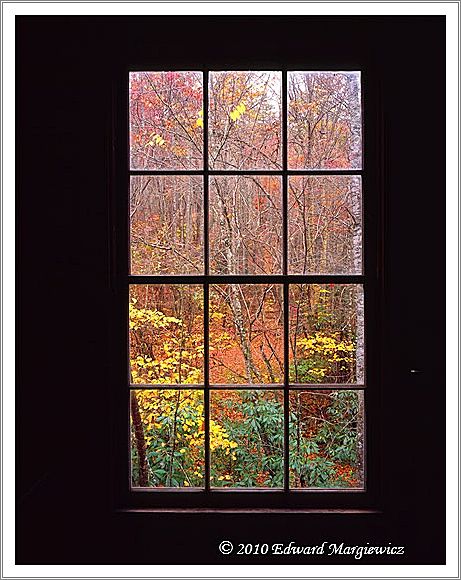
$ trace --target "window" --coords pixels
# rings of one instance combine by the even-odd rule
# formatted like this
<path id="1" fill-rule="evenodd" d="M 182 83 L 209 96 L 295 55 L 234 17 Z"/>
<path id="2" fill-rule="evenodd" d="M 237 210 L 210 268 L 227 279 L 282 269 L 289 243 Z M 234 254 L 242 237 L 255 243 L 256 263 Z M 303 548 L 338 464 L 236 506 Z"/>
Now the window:
<path id="1" fill-rule="evenodd" d="M 323 496 L 339 491 L 365 493 L 368 487 L 365 451 L 366 366 L 365 361 L 365 287 L 370 286 L 363 263 L 361 74 L 357 71 L 136 71 L 129 74 L 129 203 L 130 261 L 127 298 L 129 306 L 130 492 L 163 491 L 180 503 L 194 491 L 210 505 L 219 505 L 224 492 L 252 491 L 252 497 L 279 497 L 280 505 L 298 505 L 300 492 L 323 492 Z"/>

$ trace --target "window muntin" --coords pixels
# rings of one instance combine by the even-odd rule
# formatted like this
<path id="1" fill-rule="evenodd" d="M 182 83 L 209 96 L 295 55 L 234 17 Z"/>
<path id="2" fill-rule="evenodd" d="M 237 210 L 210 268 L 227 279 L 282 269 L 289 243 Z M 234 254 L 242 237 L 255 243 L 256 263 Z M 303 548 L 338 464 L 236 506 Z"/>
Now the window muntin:
<path id="1" fill-rule="evenodd" d="M 140 212 L 131 222 L 130 327 L 137 316 L 153 327 L 143 333 L 159 336 L 159 347 L 144 343 L 144 356 L 137 353 L 138 341 L 131 339 L 132 487 L 266 488 L 289 489 L 351 489 L 364 487 L 364 310 L 363 306 L 360 72 L 194 72 L 130 73 L 131 211 Z M 180 299 L 187 321 L 179 317 L 174 290 L 201 296 L 199 309 Z M 141 314 L 133 296 L 147 288 L 148 299 Z M 153 289 L 172 299 L 171 303 L 154 298 Z M 169 449 L 170 463 L 161 457 L 158 447 Z M 161 406 L 167 392 L 177 404 Z M 252 433 L 249 424 L 260 439 L 248 447 Z M 265 422 L 269 440 L 260 435 Z M 266 111 L 267 119 L 258 116 L 255 111 Z M 169 427 L 163 441 L 161 435 L 166 423 Z M 300 298 L 309 295 L 307 306 Z M 299 154 L 304 141 L 305 155 Z"/>

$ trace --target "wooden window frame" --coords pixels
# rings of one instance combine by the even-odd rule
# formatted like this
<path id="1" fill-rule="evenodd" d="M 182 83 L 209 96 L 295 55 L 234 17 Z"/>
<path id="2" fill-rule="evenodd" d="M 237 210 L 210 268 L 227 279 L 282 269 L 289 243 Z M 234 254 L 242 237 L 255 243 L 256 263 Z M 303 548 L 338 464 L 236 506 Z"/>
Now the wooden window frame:
<path id="1" fill-rule="evenodd" d="M 249 70 L 248 65 L 217 67 L 215 63 L 206 67 L 183 66 L 179 67 L 165 66 L 161 68 L 145 64 L 140 66 L 130 66 L 121 71 L 113 87 L 112 142 L 108 180 L 110 184 L 111 282 L 117 331 L 112 338 L 114 374 L 126 380 L 118 380 L 113 403 L 113 439 L 114 475 L 116 504 L 122 509 L 177 510 L 309 510 L 367 510 L 379 507 L 380 489 L 380 426 L 379 405 L 381 387 L 380 356 L 380 305 L 382 293 L 382 165 L 380 140 L 382 132 L 376 79 L 369 68 L 360 64 L 348 66 L 294 67 L 280 62 L 269 68 L 252 63 L 251 70 L 273 70 L 282 72 L 282 170 L 234 171 L 208 169 L 208 74 L 216 70 Z M 228 282 L 252 284 L 269 282 L 283 284 L 284 310 L 288 313 L 288 287 L 294 283 L 338 283 L 363 285 L 365 309 L 365 385 L 304 385 L 302 390 L 326 389 L 363 389 L 365 402 L 364 489 L 289 488 L 288 437 L 288 421 L 285 420 L 285 484 L 283 489 L 210 488 L 209 423 L 210 389 L 208 362 L 208 315 L 209 285 Z M 205 347 L 204 360 L 205 443 L 205 487 L 201 489 L 191 488 L 132 488 L 130 470 L 130 391 L 141 387 L 130 383 L 128 309 L 130 284 L 203 284 L 204 292 Z M 204 247 L 205 271 L 203 275 L 131 275 L 129 260 L 129 197 L 130 177 L 134 175 L 198 175 L 204 178 Z M 346 275 L 288 275 L 288 240 L 287 231 L 288 179 L 289 175 L 358 175 L 362 177 L 363 251 L 362 274 Z M 283 273 L 278 275 L 210 275 L 208 239 L 208 185 L 210 175 L 278 175 L 282 180 L 283 220 Z M 129 72 L 159 70 L 177 71 L 189 70 L 203 73 L 204 98 L 204 163 L 202 170 L 131 170 L 129 160 Z M 361 71 L 362 119 L 362 168 L 358 170 L 288 170 L 287 130 L 288 108 L 287 78 L 292 69 L 310 72 Z M 284 381 L 279 390 L 284 392 L 284 416 L 288 416 L 288 393 L 293 389 L 288 380 L 289 366 L 284 364 Z M 284 359 L 288 360 L 288 316 L 284 316 Z M 161 388 L 182 388 L 178 385 L 170 387 L 161 384 Z M 157 389 L 156 384 L 144 388 Z"/>

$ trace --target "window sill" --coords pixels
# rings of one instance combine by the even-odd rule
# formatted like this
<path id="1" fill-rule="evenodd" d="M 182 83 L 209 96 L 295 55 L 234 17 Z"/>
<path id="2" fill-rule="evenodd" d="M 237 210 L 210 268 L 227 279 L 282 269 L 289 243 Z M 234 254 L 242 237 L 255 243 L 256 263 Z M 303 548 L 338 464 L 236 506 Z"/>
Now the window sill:
<path id="1" fill-rule="evenodd" d="M 166 508 L 132 508 L 118 509 L 116 513 L 185 513 L 201 513 L 199 514 L 207 513 L 236 514 L 240 513 L 244 514 L 253 513 L 272 513 L 295 514 L 361 514 L 381 514 L 382 510 L 374 509 L 331 509 L 299 508 L 210 508 L 206 507 L 200 508 Z"/>

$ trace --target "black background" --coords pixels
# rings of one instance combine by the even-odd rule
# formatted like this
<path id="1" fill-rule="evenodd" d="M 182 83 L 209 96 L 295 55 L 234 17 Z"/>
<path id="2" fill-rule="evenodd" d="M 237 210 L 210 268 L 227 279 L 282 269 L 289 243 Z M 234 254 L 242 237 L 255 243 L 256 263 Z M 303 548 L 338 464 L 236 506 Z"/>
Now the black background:
<path id="1" fill-rule="evenodd" d="M 444 348 L 445 287 L 444 228 L 445 20 L 441 17 L 17 17 L 16 75 L 17 107 L 17 383 L 16 387 L 17 453 L 17 564 L 192 563 L 443 563 L 445 559 L 445 452 L 444 431 L 445 385 Z M 379 80 L 384 132 L 382 136 L 384 211 L 384 291 L 382 309 L 375 316 L 382 321 L 381 474 L 380 513 L 201 513 L 132 513 L 116 511 L 112 457 L 114 404 L 112 377 L 117 366 L 111 340 L 115 315 L 110 275 L 110 205 L 114 202 L 109 157 L 112 141 L 113 94 L 122 71 L 129 66 L 175 67 L 202 66 L 275 65 L 288 62 L 301 69 L 328 67 L 370 69 Z M 221 555 L 216 547 L 221 541 L 267 543 L 295 541 L 299 545 L 314 545 L 324 541 L 350 544 L 405 545 L 405 556 L 335 557 L 254 558 Z"/>

